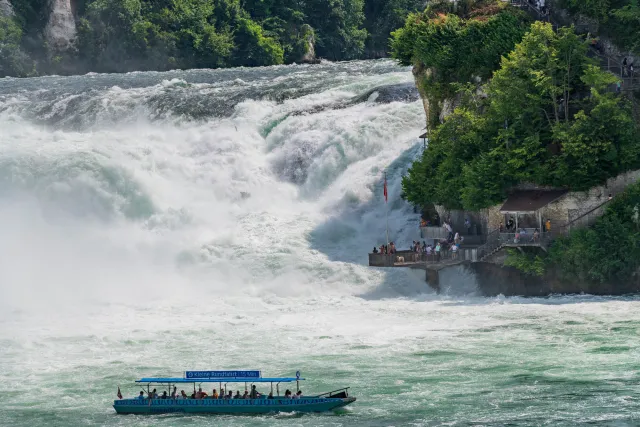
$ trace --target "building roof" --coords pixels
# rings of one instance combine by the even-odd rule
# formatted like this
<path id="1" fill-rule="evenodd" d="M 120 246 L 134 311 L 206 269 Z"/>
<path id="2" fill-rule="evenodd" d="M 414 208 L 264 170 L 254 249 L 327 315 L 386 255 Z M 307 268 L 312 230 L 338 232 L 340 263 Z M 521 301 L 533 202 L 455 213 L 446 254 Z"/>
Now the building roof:
<path id="1" fill-rule="evenodd" d="M 564 196 L 569 190 L 517 190 L 511 194 L 500 209 L 501 212 L 534 212 Z"/>
<path id="2" fill-rule="evenodd" d="M 419 139 L 426 139 L 428 135 L 428 132 L 426 132 L 422 134 L 419 137 Z"/>
<path id="3" fill-rule="evenodd" d="M 228 378 L 198 378 L 192 379 L 163 377 L 158 378 L 154 377 L 152 378 L 142 378 L 134 382 L 139 383 L 172 383 L 170 384 L 179 383 L 268 383 L 273 382 L 280 383 L 300 381 L 304 381 L 304 378 L 287 377 L 281 378 L 240 378 L 236 377 Z"/>

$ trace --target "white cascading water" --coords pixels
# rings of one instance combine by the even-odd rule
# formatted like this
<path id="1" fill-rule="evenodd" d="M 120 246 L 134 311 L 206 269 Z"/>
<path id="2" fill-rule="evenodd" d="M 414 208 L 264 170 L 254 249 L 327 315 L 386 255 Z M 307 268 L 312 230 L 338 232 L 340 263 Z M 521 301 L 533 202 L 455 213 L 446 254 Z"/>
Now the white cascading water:
<path id="1" fill-rule="evenodd" d="M 144 375 L 178 375 L 186 369 L 261 368 L 266 375 L 289 375 L 299 369 L 309 378 L 303 391 L 326 391 L 349 385 L 360 400 L 341 417 L 325 414 L 294 419 L 299 425 L 431 425 L 435 424 L 536 425 L 555 410 L 557 420 L 631 420 L 639 405 L 609 383 L 622 384 L 637 360 L 639 313 L 635 298 L 558 297 L 553 299 L 479 298 L 465 285 L 458 296 L 434 295 L 421 271 L 367 268 L 367 251 L 384 241 L 387 207 L 390 235 L 402 249 L 417 237 L 418 214 L 400 197 L 401 177 L 423 146 L 417 138 L 425 124 L 420 100 L 399 95 L 412 85 L 411 71 L 387 61 L 358 61 L 349 63 L 225 70 L 0 80 L 0 380 L 5 394 L 0 401 L 0 425 L 23 426 L 140 425 L 139 417 L 115 417 L 110 406 L 118 385 L 127 396 L 140 391 L 131 382 Z M 224 418 L 225 426 L 292 425 L 290 416 Z M 220 425 L 218 418 L 160 417 L 150 420 L 151 425 Z M 388 169 L 390 204 L 383 200 L 382 173 Z M 449 281 L 464 280 L 464 274 L 451 272 Z M 604 364 L 601 355 L 615 356 L 615 363 Z M 581 395 L 581 406 L 571 395 Z"/>
<path id="2" fill-rule="evenodd" d="M 48 43 L 55 51 L 63 51 L 72 47 L 77 32 L 75 20 L 72 9 L 71 0 L 50 0 L 50 8 L 51 12 L 45 30 L 45 36 Z"/>

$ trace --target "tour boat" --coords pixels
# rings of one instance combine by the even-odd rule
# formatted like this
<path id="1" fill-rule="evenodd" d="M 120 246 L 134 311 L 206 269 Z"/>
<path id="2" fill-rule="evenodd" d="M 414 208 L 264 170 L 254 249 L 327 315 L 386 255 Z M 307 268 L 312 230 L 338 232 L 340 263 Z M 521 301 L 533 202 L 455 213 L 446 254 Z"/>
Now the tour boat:
<path id="1" fill-rule="evenodd" d="M 304 380 L 297 371 L 295 377 L 270 378 L 262 377 L 261 370 L 253 371 L 186 371 L 183 378 L 143 378 L 134 382 L 146 389 L 146 397 L 142 390 L 137 398 L 123 399 L 118 386 L 118 394 L 119 400 L 115 400 L 113 406 L 117 414 L 163 414 L 167 413 L 230 414 L 260 414 L 274 412 L 324 412 L 343 407 L 354 402 L 357 398 L 348 396 L 349 387 L 315 395 L 305 395 L 286 393 L 286 396 L 281 396 L 280 384 L 296 382 L 296 392 L 300 392 L 299 382 Z M 243 383 L 245 395 L 251 390 L 260 393 L 259 386 L 270 385 L 269 396 L 265 393 L 253 398 L 212 398 L 212 389 L 227 391 L 227 386 L 234 383 Z M 189 385 L 188 392 L 193 386 L 193 394 L 184 398 L 178 387 Z M 166 391 L 168 396 L 165 398 L 154 395 L 153 391 L 156 387 Z"/>

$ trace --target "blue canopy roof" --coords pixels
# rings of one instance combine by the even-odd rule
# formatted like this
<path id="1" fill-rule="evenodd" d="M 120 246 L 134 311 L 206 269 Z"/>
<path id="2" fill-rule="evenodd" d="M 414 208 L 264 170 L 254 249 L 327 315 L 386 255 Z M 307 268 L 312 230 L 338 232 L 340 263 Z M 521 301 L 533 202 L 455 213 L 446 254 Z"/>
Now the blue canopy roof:
<path id="1" fill-rule="evenodd" d="M 227 383 L 231 382 L 246 383 L 260 383 L 283 382 L 293 382 L 298 380 L 302 381 L 306 379 L 302 378 L 289 377 L 277 378 L 240 378 L 236 377 L 232 378 L 227 377 L 223 378 L 196 378 L 192 379 L 178 378 L 143 378 L 134 382 L 139 383 Z"/>

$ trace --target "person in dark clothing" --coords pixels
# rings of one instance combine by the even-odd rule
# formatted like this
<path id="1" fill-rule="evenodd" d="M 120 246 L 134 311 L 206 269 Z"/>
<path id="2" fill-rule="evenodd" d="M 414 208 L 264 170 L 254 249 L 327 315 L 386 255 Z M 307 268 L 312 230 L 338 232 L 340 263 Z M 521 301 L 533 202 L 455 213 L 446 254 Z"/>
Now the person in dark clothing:
<path id="1" fill-rule="evenodd" d="M 376 248 L 374 245 L 373 252 L 375 254 L 379 253 L 378 252 L 377 246 Z"/>
<path id="2" fill-rule="evenodd" d="M 250 395 L 249 394 L 250 399 L 256 399 L 259 397 L 259 393 L 257 392 L 256 385 L 252 385 L 252 387 Z"/>

